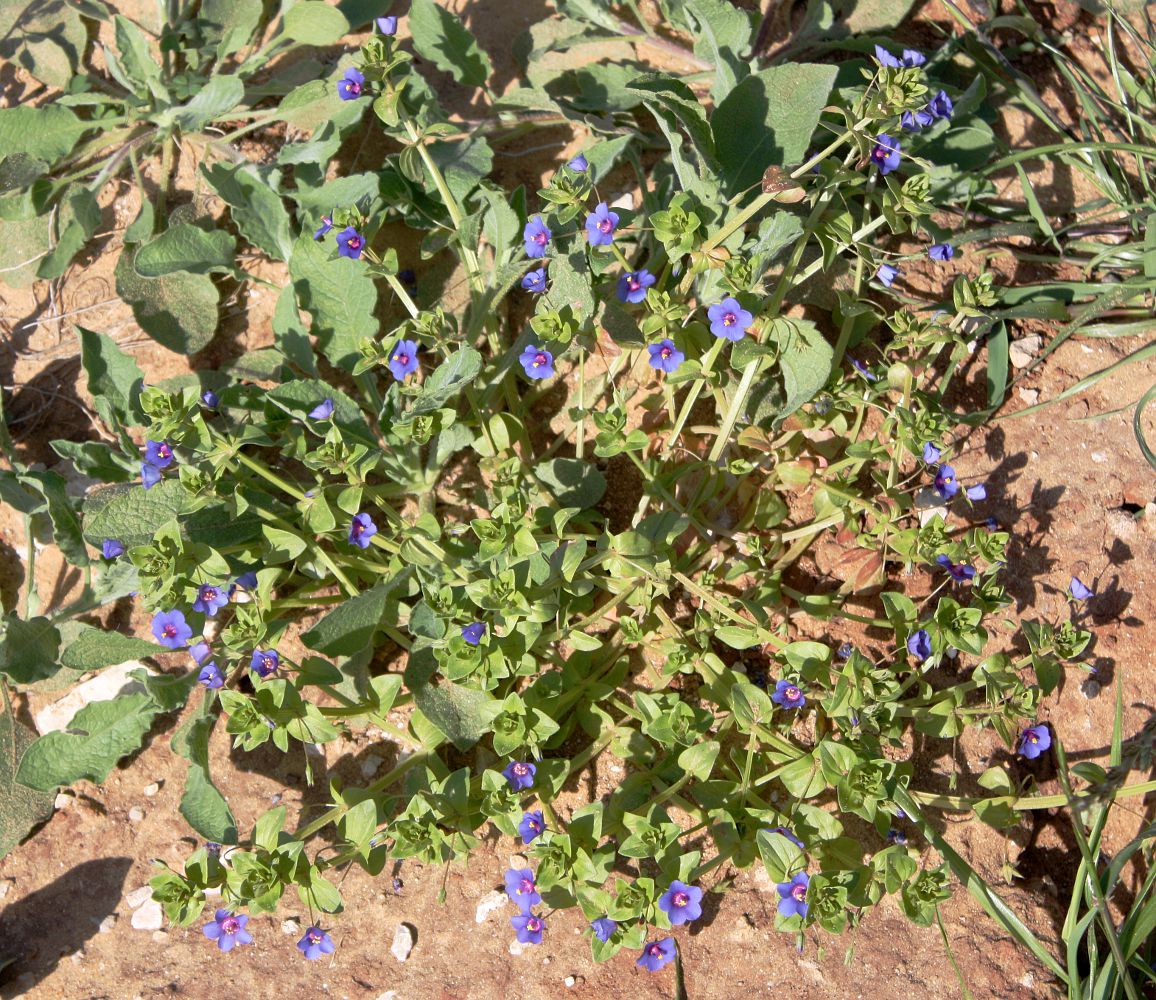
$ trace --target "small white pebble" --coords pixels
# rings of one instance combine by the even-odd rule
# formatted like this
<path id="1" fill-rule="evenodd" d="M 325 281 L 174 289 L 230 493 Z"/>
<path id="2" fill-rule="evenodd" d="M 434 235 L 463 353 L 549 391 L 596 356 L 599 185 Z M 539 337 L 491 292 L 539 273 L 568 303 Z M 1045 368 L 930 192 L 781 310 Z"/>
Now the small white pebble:
<path id="1" fill-rule="evenodd" d="M 85 959 L 85 951 L 82 949 L 70 955 L 70 959 L 73 964 L 79 964 Z"/>
<path id="2" fill-rule="evenodd" d="M 125 895 L 124 899 L 129 908 L 136 909 L 142 905 L 152 897 L 152 890 L 151 886 L 145 885 L 134 890 Z"/>
<path id="3" fill-rule="evenodd" d="M 1100 463 L 1107 461 L 1108 455 L 1101 451 L 1093 451 L 1090 456 L 1093 462 Z"/>
<path id="4" fill-rule="evenodd" d="M 153 942 L 162 943 L 168 940 L 168 932 L 163 929 L 152 932 L 152 938 Z"/>
<path id="5" fill-rule="evenodd" d="M 160 903 L 155 900 L 150 899 L 134 911 L 131 920 L 131 925 L 135 930 L 152 931 L 160 930 L 163 926 L 164 916 Z"/>
<path id="6" fill-rule="evenodd" d="M 527 946 L 516 939 L 510 943 L 508 951 L 511 956 L 520 956 L 524 953 Z"/>
<path id="7" fill-rule="evenodd" d="M 103 934 L 110 933 L 114 928 L 117 922 L 117 914 L 113 913 L 106 916 L 101 922 L 99 926 L 99 932 Z"/>
<path id="8" fill-rule="evenodd" d="M 290 935 L 297 935 L 301 930 L 301 924 L 299 918 L 295 917 L 291 917 L 283 921 L 281 925 L 281 930 L 283 934 Z"/>
<path id="9" fill-rule="evenodd" d="M 573 988 L 576 984 L 577 981 L 575 976 L 572 975 L 565 978 L 564 985 L 568 988 Z"/>
<path id="10" fill-rule="evenodd" d="M 62 792 L 56 795 L 54 802 L 54 809 L 58 811 L 62 810 L 68 806 L 72 799 L 72 797 Z"/>
<path id="11" fill-rule="evenodd" d="M 155 796 L 159 792 L 160 786 L 160 782 L 153 782 L 143 788 L 143 795 L 150 798 Z"/>
<path id="12" fill-rule="evenodd" d="M 12 887 L 14 880 L 10 879 L 0 879 L 0 900 L 6 897 Z"/>
<path id="13" fill-rule="evenodd" d="M 505 907 L 507 897 L 504 892 L 497 890 L 492 890 L 481 898 L 478 903 L 475 916 L 476 923 L 480 924 L 484 922 L 495 912 Z"/>
<path id="14" fill-rule="evenodd" d="M 409 958 L 414 946 L 414 933 L 408 924 L 402 923 L 397 926 L 391 947 L 391 954 L 400 962 L 404 962 Z"/>
<path id="15" fill-rule="evenodd" d="M 134 806 L 128 811 L 128 818 L 131 823 L 140 823 L 144 817 L 144 813 L 142 809 Z"/>

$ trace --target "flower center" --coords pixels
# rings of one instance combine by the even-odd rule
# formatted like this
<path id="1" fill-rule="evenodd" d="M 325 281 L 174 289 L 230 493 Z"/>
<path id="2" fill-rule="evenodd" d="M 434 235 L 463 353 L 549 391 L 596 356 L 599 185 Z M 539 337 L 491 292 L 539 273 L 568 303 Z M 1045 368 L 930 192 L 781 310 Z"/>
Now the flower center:
<path id="1" fill-rule="evenodd" d="M 218 594 L 217 590 L 212 587 L 207 587 L 202 590 L 202 599 L 207 602 L 213 602 L 217 600 Z"/>
<path id="2" fill-rule="evenodd" d="M 672 904 L 677 907 L 681 908 L 687 906 L 690 900 L 688 893 L 681 891 L 677 891 L 672 894 Z"/>
<path id="3" fill-rule="evenodd" d="M 723 316 L 723 324 L 728 327 L 736 324 L 737 318 L 735 314 L 730 311 Z"/>
<path id="4" fill-rule="evenodd" d="M 532 894 L 535 890 L 535 882 L 531 879 L 522 878 L 517 891 L 520 894 Z"/>
<path id="5" fill-rule="evenodd" d="M 240 929 L 240 924 L 236 917 L 228 917 L 221 921 L 220 927 L 222 932 L 231 935 L 237 933 Z"/>
<path id="6" fill-rule="evenodd" d="M 635 276 L 633 275 L 628 278 L 628 288 L 632 291 L 637 291 L 642 288 L 641 281 Z"/>
<path id="7" fill-rule="evenodd" d="M 393 356 L 393 361 L 405 366 L 409 365 L 410 358 L 408 354 L 398 353 Z"/>
<path id="8" fill-rule="evenodd" d="M 791 891 L 791 895 L 794 900 L 798 902 L 803 902 L 807 892 L 807 885 L 796 885 Z"/>
<path id="9" fill-rule="evenodd" d="M 359 237 L 355 236 L 349 238 L 348 242 L 348 246 L 352 249 L 358 249 L 362 246 L 362 241 Z"/>
<path id="10" fill-rule="evenodd" d="M 352 525 L 352 530 L 355 535 L 360 535 L 364 529 L 363 524 L 359 521 L 355 520 Z"/>
<path id="11" fill-rule="evenodd" d="M 167 638 L 174 638 L 177 634 L 176 626 L 172 624 L 166 624 L 162 630 L 162 634 Z"/>
<path id="12" fill-rule="evenodd" d="M 785 694 L 788 700 L 797 700 L 800 695 L 800 690 L 794 686 L 788 686 L 785 690 Z"/>
<path id="13" fill-rule="evenodd" d="M 172 456 L 171 448 L 166 444 L 162 443 L 157 449 L 159 457 L 168 458 Z"/>
<path id="14" fill-rule="evenodd" d="M 352 94 L 359 95 L 361 92 L 361 84 L 355 81 L 348 81 L 348 88 Z"/>
<path id="15" fill-rule="evenodd" d="M 322 940 L 322 935 L 318 933 L 314 932 L 309 932 L 308 939 L 311 944 L 320 944 Z"/>
<path id="16" fill-rule="evenodd" d="M 515 763 L 513 766 L 513 773 L 519 776 L 525 776 L 528 772 L 528 765 L 521 763 Z"/>
<path id="17" fill-rule="evenodd" d="M 1034 733 L 1029 733 L 1027 738 L 1030 743 L 1034 744 L 1038 744 L 1040 738 Z"/>
<path id="18" fill-rule="evenodd" d="M 658 943 L 651 943 L 646 950 L 648 955 L 652 957 L 658 957 L 662 954 L 661 949 Z"/>
<path id="19" fill-rule="evenodd" d="M 533 241 L 540 246 L 544 246 L 547 242 L 547 237 L 545 231 L 539 231 L 533 235 Z"/>
<path id="20" fill-rule="evenodd" d="M 668 346 L 663 346 L 660 351 L 660 354 L 663 359 L 668 359 L 672 356 L 673 352 L 672 348 Z"/>
<path id="21" fill-rule="evenodd" d="M 544 353 L 539 353 L 535 355 L 533 362 L 533 367 L 538 368 L 536 367 L 545 366 L 548 362 L 548 361 Z"/>
<path id="22" fill-rule="evenodd" d="M 264 671 L 271 672 L 276 669 L 277 663 L 271 656 L 264 656 L 262 659 L 262 664 Z"/>
<path id="23" fill-rule="evenodd" d="M 526 929 L 532 932 L 537 932 L 541 927 L 541 922 L 539 918 L 535 917 L 531 917 L 527 922 Z"/>
<path id="24" fill-rule="evenodd" d="M 603 218 L 598 223 L 597 229 L 604 234 L 611 232 L 613 227 L 611 220 L 608 218 Z"/>

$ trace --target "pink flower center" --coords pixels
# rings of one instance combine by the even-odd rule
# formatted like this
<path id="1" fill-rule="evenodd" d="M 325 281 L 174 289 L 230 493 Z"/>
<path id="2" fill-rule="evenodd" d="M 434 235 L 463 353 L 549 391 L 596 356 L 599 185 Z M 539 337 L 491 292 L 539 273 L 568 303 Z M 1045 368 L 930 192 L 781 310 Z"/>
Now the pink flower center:
<path id="1" fill-rule="evenodd" d="M 545 246 L 547 242 L 547 236 L 545 232 L 540 230 L 534 234 L 533 241 L 540 246 Z"/>
<path id="2" fill-rule="evenodd" d="M 262 659 L 262 663 L 263 669 L 267 672 L 271 672 L 276 669 L 277 665 L 276 661 L 271 657 L 265 655 Z"/>
<path id="3" fill-rule="evenodd" d="M 348 88 L 350 92 L 356 95 L 360 94 L 362 89 L 360 83 L 351 80 L 347 82 Z"/>
<path id="4" fill-rule="evenodd" d="M 628 279 L 628 287 L 631 292 L 640 290 L 642 286 L 641 281 L 636 276 L 632 275 Z"/>
<path id="5" fill-rule="evenodd" d="M 657 957 L 661 956 L 662 950 L 657 942 L 649 945 L 646 949 L 647 954 L 651 957 Z"/>
<path id="6" fill-rule="evenodd" d="M 534 881 L 530 879 L 523 878 L 520 883 L 517 892 L 520 894 L 530 894 L 534 893 L 536 887 Z"/>
<path id="7" fill-rule="evenodd" d="M 660 351 L 660 354 L 663 359 L 668 359 L 672 356 L 673 352 L 672 348 L 668 346 L 663 346 Z"/>
<path id="8" fill-rule="evenodd" d="M 521 763 L 515 763 L 512 770 L 515 775 L 524 776 L 529 773 L 528 765 Z"/>
<path id="9" fill-rule="evenodd" d="M 168 458 L 172 456 L 171 448 L 166 444 L 162 443 L 157 449 L 159 457 Z"/>
<path id="10" fill-rule="evenodd" d="M 320 944 L 322 940 L 322 935 L 316 932 L 308 932 L 308 939 L 311 944 Z"/>
<path id="11" fill-rule="evenodd" d="M 354 250 L 359 249 L 362 245 L 362 240 L 358 237 L 354 236 L 354 237 L 349 238 L 348 243 L 349 248 Z"/>
<path id="12" fill-rule="evenodd" d="M 603 218 L 598 223 L 597 227 L 603 234 L 611 232 L 613 228 L 613 224 L 609 218 Z"/>
<path id="13" fill-rule="evenodd" d="M 162 635 L 167 638 L 174 638 L 177 634 L 177 629 L 175 625 L 171 624 L 167 624 L 162 629 Z"/>
<path id="14" fill-rule="evenodd" d="M 728 327 L 737 324 L 737 316 L 732 312 L 728 312 L 723 317 L 723 325 Z"/>
<path id="15" fill-rule="evenodd" d="M 807 891 L 807 886 L 802 884 L 794 886 L 791 892 L 792 898 L 797 902 L 803 902 L 805 899 Z"/>
<path id="16" fill-rule="evenodd" d="M 409 354 L 398 353 L 393 356 L 393 361 L 399 363 L 403 366 L 408 366 L 410 359 Z"/>
<path id="17" fill-rule="evenodd" d="M 789 686 L 785 689 L 785 693 L 787 700 L 796 700 L 800 697 L 800 692 L 798 688 L 793 686 Z"/>
<path id="18" fill-rule="evenodd" d="M 539 353 L 535 355 L 533 362 L 533 367 L 537 368 L 538 367 L 548 365 L 548 360 L 544 353 Z"/>
<path id="19" fill-rule="evenodd" d="M 1038 744 L 1040 738 L 1034 733 L 1029 733 L 1027 737 L 1028 742 L 1035 744 Z"/>
<path id="20" fill-rule="evenodd" d="M 203 601 L 210 602 L 216 601 L 218 594 L 217 590 L 212 587 L 206 587 L 202 589 L 201 597 Z"/>
<path id="21" fill-rule="evenodd" d="M 527 921 L 526 928 L 532 932 L 537 932 L 541 927 L 541 923 L 540 918 L 532 917 Z"/>
<path id="22" fill-rule="evenodd" d="M 354 520 L 352 524 L 352 531 L 355 536 L 359 535 L 364 531 L 364 526 L 359 520 Z"/>
<path id="23" fill-rule="evenodd" d="M 690 900 L 688 893 L 681 891 L 677 891 L 672 894 L 672 904 L 675 906 L 680 908 L 688 905 Z"/>
<path id="24" fill-rule="evenodd" d="M 236 917 L 228 917 L 221 921 L 220 926 L 222 932 L 231 935 L 236 934 L 240 929 L 240 923 Z"/>

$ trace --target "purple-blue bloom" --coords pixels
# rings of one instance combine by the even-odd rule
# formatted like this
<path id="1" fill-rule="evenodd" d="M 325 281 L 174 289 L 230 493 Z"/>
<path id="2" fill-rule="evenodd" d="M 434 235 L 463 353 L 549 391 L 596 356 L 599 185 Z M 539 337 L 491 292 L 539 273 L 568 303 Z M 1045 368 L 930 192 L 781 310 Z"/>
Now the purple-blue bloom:
<path id="1" fill-rule="evenodd" d="M 778 912 L 785 917 L 798 916 L 805 919 L 807 915 L 808 907 L 805 901 L 809 884 L 809 876 L 804 872 L 799 872 L 788 882 L 777 884 L 776 888 L 780 898 L 778 905 Z"/>
<path id="2" fill-rule="evenodd" d="M 676 926 L 696 920 L 702 915 L 701 902 L 703 890 L 674 879 L 666 892 L 658 900 L 658 908 L 667 914 L 672 925 Z"/>
<path id="3" fill-rule="evenodd" d="M 519 360 L 527 376 L 535 381 L 551 377 L 555 374 L 553 355 L 549 351 L 532 344 L 526 347 L 520 356 Z"/>
<path id="4" fill-rule="evenodd" d="M 192 635 L 192 629 L 188 624 L 183 613 L 179 609 L 156 613 L 152 620 L 151 629 L 156 639 L 163 645 L 171 649 L 176 649 L 185 645 Z"/>
<path id="5" fill-rule="evenodd" d="M 419 348 L 415 341 L 402 339 L 398 342 L 392 350 L 388 367 L 395 379 L 402 381 L 410 374 L 417 370 L 419 366 L 418 353 Z"/>
<path id="6" fill-rule="evenodd" d="M 338 96 L 345 101 L 358 99 L 362 94 L 365 81 L 364 75 L 358 70 L 354 68 L 349 68 L 338 82 L 337 86 Z"/>
<path id="7" fill-rule="evenodd" d="M 900 68 L 901 64 L 900 60 L 880 45 L 876 44 L 874 49 L 876 58 L 882 66 L 893 68 Z"/>
<path id="8" fill-rule="evenodd" d="M 529 844 L 542 834 L 545 828 L 542 810 L 536 810 L 525 813 L 518 827 L 518 832 L 522 839 L 523 844 Z"/>
<path id="9" fill-rule="evenodd" d="M 255 649 L 251 656 L 250 669 L 263 679 L 267 679 L 279 669 L 279 654 L 274 650 L 264 651 L 260 649 Z"/>
<path id="10" fill-rule="evenodd" d="M 532 907 L 538 905 L 541 901 L 541 896 L 536 887 L 534 872 L 529 869 L 511 869 L 506 872 L 504 879 L 505 888 L 508 896 L 524 913 L 528 913 Z"/>
<path id="11" fill-rule="evenodd" d="M 928 255 L 930 259 L 938 261 L 949 261 L 953 259 L 955 252 L 953 245 L 949 243 L 943 243 L 930 246 L 928 250 Z"/>
<path id="12" fill-rule="evenodd" d="M 322 215 L 321 218 L 321 225 L 314 233 L 313 240 L 321 240 L 333 229 L 333 219 L 329 216 Z"/>
<path id="13" fill-rule="evenodd" d="M 526 912 L 511 918 L 510 922 L 516 933 L 516 939 L 523 944 L 540 944 L 545 926 L 544 919 L 532 913 Z"/>
<path id="14" fill-rule="evenodd" d="M 926 442 L 923 447 L 922 458 L 925 464 L 932 465 L 938 462 L 941 455 L 941 451 L 939 447 L 930 442 Z"/>
<path id="15" fill-rule="evenodd" d="M 951 575 L 954 582 L 964 582 L 973 578 L 976 572 L 974 567 L 966 563 L 957 564 L 953 563 L 948 556 L 941 554 L 935 559 L 938 565 Z"/>
<path id="16" fill-rule="evenodd" d="M 593 212 L 589 213 L 585 222 L 590 245 L 595 246 L 612 244 L 620 215 L 610 210 L 606 202 L 600 202 Z"/>
<path id="17" fill-rule="evenodd" d="M 895 278 L 901 274 L 899 269 L 887 263 L 883 263 L 879 267 L 875 275 L 876 279 L 885 287 L 890 288 Z"/>
<path id="18" fill-rule="evenodd" d="M 370 515 L 364 512 L 356 515 L 352 518 L 348 536 L 348 541 L 364 550 L 370 546 L 372 536 L 376 534 L 378 530 Z"/>
<path id="19" fill-rule="evenodd" d="M 986 499 L 986 488 L 984 484 L 975 484 L 965 489 L 965 495 L 969 500 L 976 501 Z"/>
<path id="20" fill-rule="evenodd" d="M 546 268 L 541 268 L 527 273 L 521 280 L 521 287 L 531 294 L 536 295 L 544 293 L 547 288 Z"/>
<path id="21" fill-rule="evenodd" d="M 208 644 L 203 641 L 200 641 L 190 647 L 188 651 L 191 657 L 197 665 L 203 664 L 211 655 L 211 650 Z"/>
<path id="22" fill-rule="evenodd" d="M 644 268 L 640 270 L 623 275 L 617 283 L 616 296 L 620 301 L 635 304 L 642 302 L 646 297 L 648 288 L 655 284 L 657 278 L 648 270 Z"/>
<path id="23" fill-rule="evenodd" d="M 954 107 L 951 99 L 944 90 L 941 89 L 927 106 L 929 111 L 937 118 L 941 119 L 950 118 L 953 113 Z"/>
<path id="24" fill-rule="evenodd" d="M 649 358 L 648 363 L 651 367 L 669 374 L 677 370 L 685 360 L 685 353 L 677 349 L 673 341 L 668 338 L 657 343 L 648 345 Z"/>
<path id="25" fill-rule="evenodd" d="M 853 645 L 849 642 L 845 642 L 840 645 L 836 651 L 836 656 L 840 659 L 848 659 L 854 650 Z"/>
<path id="26" fill-rule="evenodd" d="M 154 465 L 148 462 L 141 462 L 141 476 L 143 488 L 147 490 L 159 483 L 162 478 L 161 470 Z"/>
<path id="27" fill-rule="evenodd" d="M 908 652 L 922 662 L 930 658 L 932 651 L 931 637 L 928 631 L 924 629 L 919 629 L 908 637 L 906 645 Z"/>
<path id="28" fill-rule="evenodd" d="M 909 110 L 902 113 L 900 121 L 901 127 L 907 132 L 918 132 L 934 123 L 935 117 L 928 109 L 921 109 L 914 112 Z"/>
<path id="29" fill-rule="evenodd" d="M 321 402 L 307 415 L 312 419 L 320 420 L 327 419 L 332 416 L 335 406 L 334 402 L 330 397 Z"/>
<path id="30" fill-rule="evenodd" d="M 472 646 L 477 646 L 485 635 L 486 627 L 484 623 L 480 622 L 475 622 L 461 628 L 461 636 L 464 641 Z"/>
<path id="31" fill-rule="evenodd" d="M 215 920 L 204 926 L 203 931 L 206 938 L 215 942 L 221 951 L 228 952 L 232 950 L 234 946 L 252 943 L 253 938 L 245 929 L 248 919 L 248 915 L 234 915 L 224 908 L 216 910 Z"/>
<path id="32" fill-rule="evenodd" d="M 239 587 L 247 590 L 251 590 L 257 586 L 257 576 L 256 571 L 247 571 L 238 577 L 230 589 L 231 594 Z"/>
<path id="33" fill-rule="evenodd" d="M 921 52 L 911 49 L 904 49 L 902 52 L 902 61 L 904 66 L 908 68 L 913 68 L 921 66 L 926 63 L 926 58 Z"/>
<path id="34" fill-rule="evenodd" d="M 377 27 L 383 35 L 391 36 L 397 32 L 398 20 L 397 16 L 384 16 L 376 18 L 375 22 Z"/>
<path id="35" fill-rule="evenodd" d="M 644 945 L 641 956 L 636 961 L 636 965 L 644 968 L 651 972 L 657 971 L 675 959 L 676 948 L 674 938 L 668 937 L 657 941 L 648 943 Z"/>
<path id="36" fill-rule="evenodd" d="M 209 617 L 214 617 L 219 609 L 228 604 L 228 595 L 223 589 L 211 584 L 204 584 L 199 587 L 196 600 L 193 605 L 193 610 L 200 612 Z"/>
<path id="37" fill-rule="evenodd" d="M 1085 585 L 1078 577 L 1072 575 L 1069 587 L 1069 592 L 1072 598 L 1077 601 L 1084 601 L 1094 596 L 1094 590 Z"/>
<path id="38" fill-rule="evenodd" d="M 782 679 L 776 682 L 775 689 L 771 696 L 771 700 L 783 708 L 796 709 L 802 708 L 806 702 L 805 697 L 798 686 L 790 681 Z"/>
<path id="39" fill-rule="evenodd" d="M 805 849 L 805 845 L 789 828 L 782 826 L 777 827 L 768 828 L 766 832 L 779 834 L 794 844 L 801 849 Z"/>
<path id="40" fill-rule="evenodd" d="M 959 493 L 959 487 L 954 468 L 950 465 L 945 464 L 936 468 L 934 480 L 934 490 L 942 499 L 950 499 Z"/>
<path id="41" fill-rule="evenodd" d="M 296 946 L 307 960 L 315 960 L 331 954 L 335 951 L 335 945 L 329 934 L 323 931 L 319 927 L 311 926 L 305 932 L 302 938 L 298 941 Z"/>
<path id="42" fill-rule="evenodd" d="M 200 398 L 203 405 L 209 409 L 216 409 L 219 404 L 219 398 L 217 393 L 210 389 L 206 389 L 202 394 Z"/>
<path id="43" fill-rule="evenodd" d="M 206 689 L 216 689 L 221 688 L 224 684 L 225 679 L 219 667 L 215 661 L 210 661 L 202 666 L 197 679 Z"/>
<path id="44" fill-rule="evenodd" d="M 602 917 L 591 921 L 591 927 L 595 936 L 600 941 L 604 943 L 609 941 L 617 930 L 617 923 L 608 917 Z"/>
<path id="45" fill-rule="evenodd" d="M 102 558 L 110 560 L 115 559 L 124 554 L 125 550 L 123 543 L 116 539 L 104 539 L 102 543 Z"/>
<path id="46" fill-rule="evenodd" d="M 908 837 L 903 831 L 893 828 L 889 828 L 886 838 L 888 843 L 901 846 L 906 845 Z"/>
<path id="47" fill-rule="evenodd" d="M 352 259 L 358 259 L 361 255 L 364 248 L 364 240 L 360 233 L 352 226 L 348 226 L 336 235 L 339 255 Z"/>
<path id="48" fill-rule="evenodd" d="M 526 256 L 532 258 L 540 258 L 544 256 L 552 235 L 541 215 L 535 215 L 529 219 L 524 228 L 523 237 Z"/>
<path id="49" fill-rule="evenodd" d="M 145 461 L 160 469 L 165 468 L 173 462 L 174 458 L 171 448 L 167 442 L 147 440 L 145 451 Z"/>
<path id="50" fill-rule="evenodd" d="M 566 164 L 572 170 L 579 173 L 585 173 L 589 166 L 587 159 L 583 154 L 579 153 Z"/>
<path id="51" fill-rule="evenodd" d="M 742 307 L 738 300 L 728 295 L 723 301 L 708 308 L 708 315 L 711 331 L 715 336 L 735 342 L 741 340 L 753 322 L 753 314 Z"/>
<path id="52" fill-rule="evenodd" d="M 872 374 L 865 364 L 857 359 L 851 358 L 851 363 L 854 369 L 863 377 L 869 381 L 879 381 L 879 376 Z"/>
<path id="53" fill-rule="evenodd" d="M 536 767 L 533 763 L 511 762 L 502 772 L 512 790 L 517 791 L 528 789 L 533 786 L 536 772 Z"/>
<path id="54" fill-rule="evenodd" d="M 870 155 L 870 159 L 878 168 L 882 175 L 886 175 L 898 168 L 901 157 L 901 142 L 886 134 L 882 133 L 877 136 L 875 145 Z"/>
<path id="55" fill-rule="evenodd" d="M 1024 730 L 1019 740 L 1018 751 L 1021 755 L 1030 760 L 1035 760 L 1050 748 L 1052 740 L 1048 727 L 1044 724 L 1037 724 Z"/>

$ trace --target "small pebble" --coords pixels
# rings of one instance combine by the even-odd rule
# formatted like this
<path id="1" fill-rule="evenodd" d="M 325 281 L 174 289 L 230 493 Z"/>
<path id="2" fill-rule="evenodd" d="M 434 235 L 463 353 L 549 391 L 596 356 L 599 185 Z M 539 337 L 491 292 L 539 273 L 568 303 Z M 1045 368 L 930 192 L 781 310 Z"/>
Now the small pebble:
<path id="1" fill-rule="evenodd" d="M 299 918 L 292 917 L 283 921 L 281 925 L 281 930 L 283 934 L 290 935 L 295 935 L 301 932 L 301 924 Z"/>
<path id="2" fill-rule="evenodd" d="M 382 763 L 381 758 L 374 756 L 369 756 L 361 763 L 360 768 L 362 776 L 368 779 L 373 777 L 380 768 Z"/>
<path id="3" fill-rule="evenodd" d="M 163 929 L 152 932 L 152 938 L 153 942 L 162 943 L 168 940 L 168 932 Z"/>
<path id="4" fill-rule="evenodd" d="M 152 782 L 143 789 L 144 796 L 150 798 L 155 796 L 158 792 L 160 788 L 160 783 L 156 782 Z"/>
<path id="5" fill-rule="evenodd" d="M 0 879 L 0 899 L 5 898 L 9 892 L 14 882 L 12 879 Z"/>
<path id="6" fill-rule="evenodd" d="M 510 943 L 508 951 L 511 956 L 520 956 L 524 953 L 527 946 L 521 942 L 515 939 Z"/>
<path id="7" fill-rule="evenodd" d="M 409 958 L 414 946 L 414 935 L 410 925 L 403 923 L 397 926 L 390 951 L 399 962 L 404 962 Z"/>
<path id="8" fill-rule="evenodd" d="M 478 924 L 484 923 L 493 913 L 505 907 L 507 898 L 504 892 L 497 890 L 492 890 L 480 899 L 477 906 L 475 918 Z"/>
<path id="9" fill-rule="evenodd" d="M 576 984 L 577 981 L 575 976 L 572 975 L 565 978 L 564 985 L 568 988 L 573 988 Z"/>
<path id="10" fill-rule="evenodd" d="M 1031 388 L 1019 387 L 1017 390 L 1019 396 L 1027 405 L 1034 405 L 1038 403 L 1040 394 L 1038 389 Z"/>
<path id="11" fill-rule="evenodd" d="M 56 795 L 54 802 L 54 809 L 58 811 L 66 808 L 71 801 L 72 797 L 62 792 Z"/>
<path id="12" fill-rule="evenodd" d="M 138 888 L 126 894 L 124 898 L 129 908 L 134 909 L 138 908 L 151 898 L 152 894 L 152 887 L 147 885 Z"/>
<path id="13" fill-rule="evenodd" d="M 81 949 L 71 955 L 70 959 L 73 964 L 79 964 L 85 959 L 85 953 L 83 949 Z"/>
<path id="14" fill-rule="evenodd" d="M 99 933 L 106 934 L 111 932 L 114 928 L 117 922 L 117 914 L 111 913 L 102 920 L 99 926 Z"/>
<path id="15" fill-rule="evenodd" d="M 1090 700 L 1098 697 L 1101 691 L 1101 685 L 1096 679 L 1088 679 L 1081 687 L 1082 692 L 1086 698 Z"/>
<path id="16" fill-rule="evenodd" d="M 155 900 L 150 899 L 132 912 L 131 925 L 135 930 L 152 931 L 160 930 L 163 926 L 164 916 L 161 904 Z"/>
<path id="17" fill-rule="evenodd" d="M 131 823 L 140 823 L 144 817 L 144 813 L 142 809 L 134 806 L 128 811 L 128 818 Z"/>

